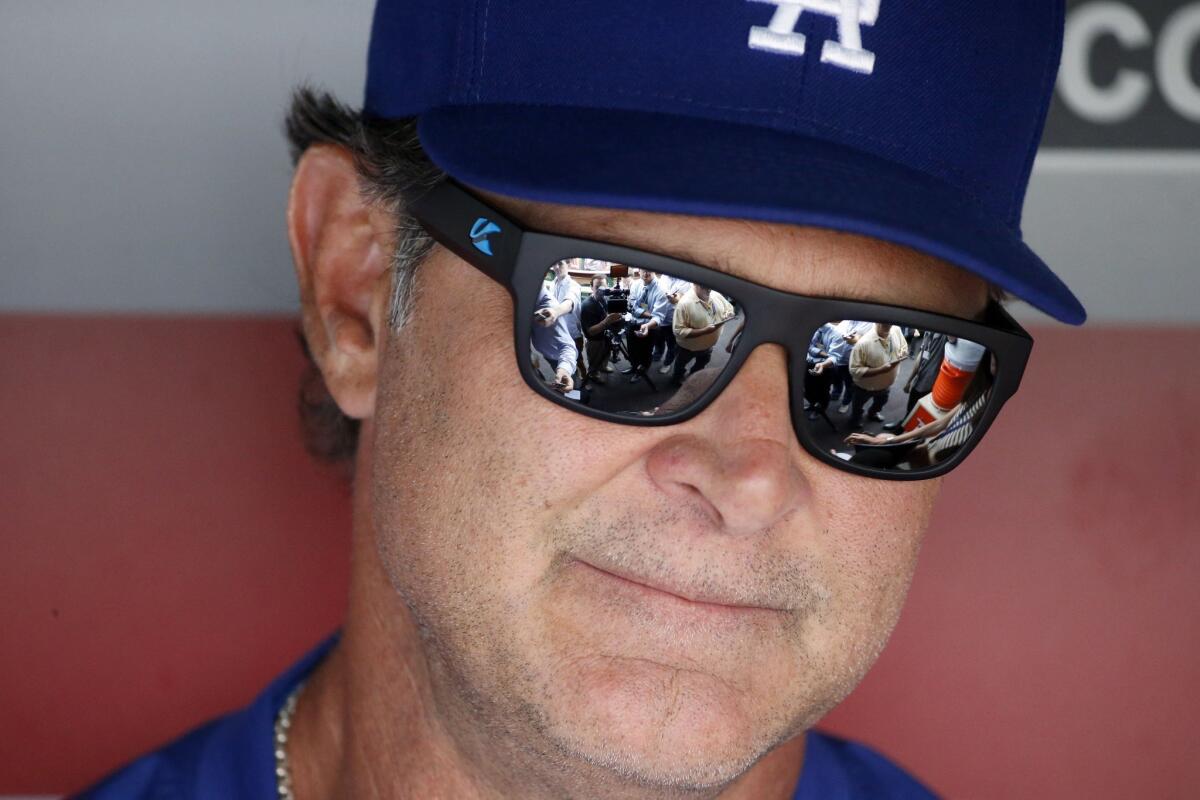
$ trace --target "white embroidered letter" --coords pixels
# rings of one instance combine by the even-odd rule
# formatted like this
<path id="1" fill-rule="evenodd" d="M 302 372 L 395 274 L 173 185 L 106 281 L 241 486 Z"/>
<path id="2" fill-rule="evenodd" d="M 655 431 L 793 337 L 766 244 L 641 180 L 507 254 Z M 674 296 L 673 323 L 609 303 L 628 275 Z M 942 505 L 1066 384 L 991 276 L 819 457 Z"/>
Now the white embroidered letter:
<path id="1" fill-rule="evenodd" d="M 794 30 L 801 15 L 806 11 L 832 17 L 837 20 L 838 41 L 824 41 L 820 61 L 867 75 L 873 72 L 875 55 L 862 47 L 861 25 L 873 26 L 878 18 L 881 0 L 752 0 L 776 5 L 776 9 L 767 27 L 753 26 L 750 31 L 748 45 L 753 49 L 789 55 L 804 55 L 807 38 Z"/>

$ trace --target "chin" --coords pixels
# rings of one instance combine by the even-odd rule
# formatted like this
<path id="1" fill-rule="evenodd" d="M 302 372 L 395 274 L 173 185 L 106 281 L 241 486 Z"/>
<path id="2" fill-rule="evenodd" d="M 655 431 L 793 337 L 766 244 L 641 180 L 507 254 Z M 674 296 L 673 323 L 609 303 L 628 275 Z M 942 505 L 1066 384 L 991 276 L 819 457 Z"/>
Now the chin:
<path id="1" fill-rule="evenodd" d="M 769 715 L 754 712 L 754 702 L 740 689 L 712 675 L 635 658 L 599 656 L 572 661 L 557 672 L 544 719 L 550 723 L 546 732 L 563 753 L 610 772 L 621 779 L 641 786 L 700 790 L 723 786 L 738 778 L 777 743 L 789 737 L 788 727 Z"/>

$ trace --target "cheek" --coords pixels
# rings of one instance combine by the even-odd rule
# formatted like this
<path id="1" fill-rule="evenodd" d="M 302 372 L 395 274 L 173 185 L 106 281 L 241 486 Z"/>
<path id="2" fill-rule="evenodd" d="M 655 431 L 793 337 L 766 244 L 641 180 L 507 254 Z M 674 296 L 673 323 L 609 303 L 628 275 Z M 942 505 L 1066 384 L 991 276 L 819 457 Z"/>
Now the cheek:
<path id="1" fill-rule="evenodd" d="M 832 602 L 816 622 L 820 632 L 813 644 L 842 649 L 862 661 L 856 670 L 864 673 L 879 653 L 895 625 L 908 590 L 940 481 L 892 482 L 867 479 L 835 473 L 827 476 L 825 490 L 818 493 L 825 512 L 821 515 Z"/>
<path id="2" fill-rule="evenodd" d="M 391 336 L 381 364 L 372 467 L 375 536 L 387 574 L 422 622 L 432 628 L 502 629 L 520 616 L 518 607 L 547 568 L 551 553 L 540 538 L 550 500 L 570 492 L 579 464 L 580 416 L 557 408 L 532 392 L 519 375 L 513 350 L 511 304 L 507 294 L 486 279 L 460 273 L 449 263 L 424 272 L 439 277 L 420 282 L 417 305 L 407 327 Z M 462 297 L 472 297 L 469 309 L 462 307 Z"/>

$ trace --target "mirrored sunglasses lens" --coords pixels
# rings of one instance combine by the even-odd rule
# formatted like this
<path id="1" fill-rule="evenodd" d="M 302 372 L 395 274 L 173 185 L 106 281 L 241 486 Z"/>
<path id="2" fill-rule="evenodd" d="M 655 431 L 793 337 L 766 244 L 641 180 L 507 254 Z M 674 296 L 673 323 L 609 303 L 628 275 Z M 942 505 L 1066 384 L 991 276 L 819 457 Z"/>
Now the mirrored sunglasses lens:
<path id="1" fill-rule="evenodd" d="M 576 257 L 553 264 L 538 287 L 530 345 L 532 363 L 539 380 L 570 401 L 596 410 L 638 416 L 662 416 L 682 411 L 696 402 L 721 374 L 739 345 L 744 318 L 735 299 L 699 284 L 632 265 Z"/>
<path id="2" fill-rule="evenodd" d="M 996 365 L 993 355 L 979 343 L 930 330 L 922 330 L 886 322 L 834 320 L 814 332 L 808 348 L 804 388 L 802 425 L 821 449 L 851 464 L 886 470 L 927 471 L 948 460 L 974 438 L 992 396 Z"/>

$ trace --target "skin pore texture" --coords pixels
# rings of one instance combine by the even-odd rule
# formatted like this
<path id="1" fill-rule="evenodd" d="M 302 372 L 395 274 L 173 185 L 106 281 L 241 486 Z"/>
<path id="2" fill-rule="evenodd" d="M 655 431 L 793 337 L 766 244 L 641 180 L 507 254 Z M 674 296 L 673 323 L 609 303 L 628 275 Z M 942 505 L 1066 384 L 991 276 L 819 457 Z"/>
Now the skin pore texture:
<path id="1" fill-rule="evenodd" d="M 788 406 L 785 354 L 777 345 L 759 347 L 721 396 L 699 416 L 675 427 L 637 428 L 604 423 L 556 406 L 533 393 L 519 377 L 512 342 L 512 305 L 504 289 L 439 246 L 418 272 L 413 316 L 399 332 L 387 328 L 392 220 L 360 195 L 349 156 L 325 145 L 304 154 L 293 185 L 288 220 L 309 343 L 339 406 L 363 421 L 354 484 L 351 589 L 342 640 L 309 681 L 297 708 L 290 749 L 297 797 L 559 798 L 564 797 L 790 798 L 802 766 L 805 731 L 857 684 L 878 655 L 899 616 L 939 482 L 883 482 L 841 473 L 810 458 L 795 439 Z M 916 251 L 853 235 L 778 224 L 550 205 L 489 196 L 489 200 L 532 228 L 615 242 L 676 256 L 789 292 L 884 301 L 971 318 L 985 306 L 984 281 Z"/>

